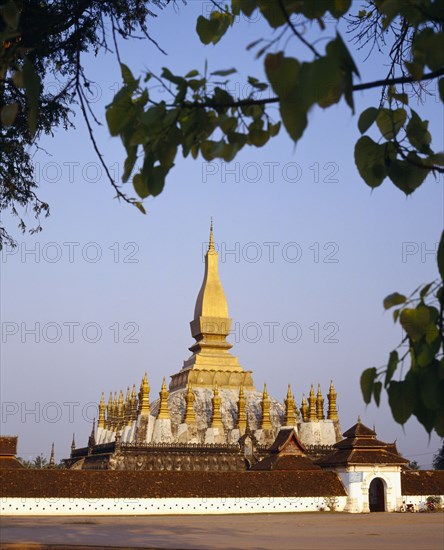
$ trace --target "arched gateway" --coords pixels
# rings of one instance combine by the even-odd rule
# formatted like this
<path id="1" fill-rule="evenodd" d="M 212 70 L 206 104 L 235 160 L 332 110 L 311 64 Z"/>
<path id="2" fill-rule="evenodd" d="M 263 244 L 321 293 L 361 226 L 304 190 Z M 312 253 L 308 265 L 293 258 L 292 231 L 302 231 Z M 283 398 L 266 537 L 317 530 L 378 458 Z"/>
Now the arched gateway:
<path id="1" fill-rule="evenodd" d="M 385 512 L 385 488 L 383 480 L 380 478 L 374 478 L 371 482 L 369 488 L 369 504 L 370 512 Z"/>

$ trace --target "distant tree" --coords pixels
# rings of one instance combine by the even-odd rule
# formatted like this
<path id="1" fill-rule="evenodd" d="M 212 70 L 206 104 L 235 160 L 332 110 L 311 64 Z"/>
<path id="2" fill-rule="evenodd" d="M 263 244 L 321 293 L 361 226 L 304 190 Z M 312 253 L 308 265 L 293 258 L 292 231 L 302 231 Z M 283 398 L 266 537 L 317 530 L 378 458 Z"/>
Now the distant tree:
<path id="1" fill-rule="evenodd" d="M 434 456 L 433 461 L 433 465 L 434 469 L 439 470 L 444 470 L 444 440 L 443 443 L 441 447 L 438 451 Z"/>
<path id="2" fill-rule="evenodd" d="M 412 470 L 418 470 L 421 468 L 416 460 L 409 462 L 408 467 Z"/>

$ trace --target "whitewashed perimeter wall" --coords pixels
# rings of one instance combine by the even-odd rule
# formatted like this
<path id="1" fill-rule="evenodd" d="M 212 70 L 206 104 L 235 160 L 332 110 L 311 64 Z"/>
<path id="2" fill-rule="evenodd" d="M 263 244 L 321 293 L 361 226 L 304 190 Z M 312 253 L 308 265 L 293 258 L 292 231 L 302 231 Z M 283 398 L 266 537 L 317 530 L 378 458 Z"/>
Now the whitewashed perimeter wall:
<path id="1" fill-rule="evenodd" d="M 68 515 L 72 516 L 91 515 L 164 515 L 177 514 L 184 515 L 272 513 L 328 511 L 328 502 L 322 497 L 284 497 L 230 498 L 164 498 L 124 499 L 102 498 L 98 499 L 68 498 L 1 498 L 0 516 L 47 516 Z M 346 504 L 346 497 L 335 497 L 337 511 L 342 511 Z"/>

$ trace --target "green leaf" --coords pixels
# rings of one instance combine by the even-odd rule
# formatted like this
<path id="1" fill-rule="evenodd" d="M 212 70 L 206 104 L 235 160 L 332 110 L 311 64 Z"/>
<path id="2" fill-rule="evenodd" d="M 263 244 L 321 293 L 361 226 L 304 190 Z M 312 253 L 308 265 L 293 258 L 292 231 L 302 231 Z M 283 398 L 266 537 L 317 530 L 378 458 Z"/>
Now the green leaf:
<path id="1" fill-rule="evenodd" d="M 355 162 L 361 176 L 370 187 L 374 188 L 380 185 L 387 175 L 387 169 L 385 160 L 386 152 L 384 145 L 380 145 L 376 143 L 368 136 L 362 136 L 357 142 L 355 146 Z"/>
<path id="2" fill-rule="evenodd" d="M 133 204 L 141 213 L 146 214 L 146 211 L 142 203 L 138 201 L 135 201 Z"/>
<path id="3" fill-rule="evenodd" d="M 281 101 L 280 106 L 280 112 L 284 126 L 292 139 L 296 142 L 301 138 L 307 125 L 307 111 L 300 105 L 289 99 Z"/>
<path id="4" fill-rule="evenodd" d="M 388 166 L 387 173 L 392 182 L 407 195 L 411 194 L 414 191 L 422 184 L 430 171 L 421 158 L 412 151 L 407 156 L 408 160 L 404 160 L 392 159 Z M 421 164 L 426 167 L 422 168 L 421 169 Z"/>
<path id="5" fill-rule="evenodd" d="M 435 421 L 434 428 L 437 433 L 439 437 L 443 438 L 444 436 L 444 407 L 441 407 L 436 413 L 435 417 Z"/>
<path id="6" fill-rule="evenodd" d="M 423 65 L 420 64 L 416 62 L 405 62 L 405 65 L 411 76 L 414 80 L 418 80 L 421 79 L 424 74 L 424 70 Z"/>
<path id="7" fill-rule="evenodd" d="M 360 115 L 358 123 L 358 128 L 361 134 L 365 133 L 371 126 L 375 121 L 379 111 L 378 109 L 373 107 L 369 107 L 364 111 Z"/>
<path id="8" fill-rule="evenodd" d="M 389 403 L 393 417 L 397 423 L 403 424 L 408 420 L 413 412 L 416 402 L 416 394 L 415 387 L 411 380 L 406 378 L 406 380 L 397 382 L 398 381 L 392 381 L 389 386 L 387 391 L 388 393 Z"/>
<path id="9" fill-rule="evenodd" d="M 226 32 L 228 28 L 233 22 L 233 16 L 230 14 L 225 12 L 213 11 L 210 16 L 210 20 L 200 15 L 198 18 L 196 26 L 196 31 L 202 43 L 207 44 L 211 43 L 216 44 Z"/>
<path id="10" fill-rule="evenodd" d="M 422 288 L 420 292 L 420 297 L 422 301 L 427 295 L 429 291 L 433 284 L 434 283 L 429 283 Z"/>
<path id="11" fill-rule="evenodd" d="M 379 380 L 378 382 L 375 382 L 373 388 L 373 393 L 376 405 L 379 407 L 380 403 L 380 397 L 382 388 L 382 384 Z"/>
<path id="12" fill-rule="evenodd" d="M 389 383 L 390 383 L 394 373 L 396 370 L 399 362 L 399 358 L 398 354 L 396 350 L 395 350 L 390 353 L 384 384 L 384 386 L 387 387 Z"/>
<path id="13" fill-rule="evenodd" d="M 134 84 L 139 82 L 135 79 L 130 70 L 125 64 L 121 63 L 120 65 L 121 69 L 122 77 L 125 84 L 129 85 Z"/>
<path id="14" fill-rule="evenodd" d="M 284 57 L 283 51 L 275 54 L 268 54 L 265 59 L 265 68 L 267 77 L 274 91 L 281 101 L 292 96 L 297 89 L 297 87 L 301 65 L 297 59 Z"/>
<path id="15" fill-rule="evenodd" d="M 333 5 L 330 9 L 329 8 L 331 14 L 337 19 L 338 19 L 347 12 L 350 8 L 352 4 L 352 0 L 334 0 Z"/>
<path id="16" fill-rule="evenodd" d="M 141 199 L 146 198 L 149 194 L 148 186 L 147 183 L 140 173 L 139 173 L 134 176 L 133 181 L 133 185 L 136 192 Z"/>
<path id="17" fill-rule="evenodd" d="M 413 342 L 418 341 L 426 332 L 427 327 L 432 319 L 430 309 L 428 306 L 420 305 L 414 309 L 408 308 L 403 309 L 400 315 L 400 323 Z"/>
<path id="18" fill-rule="evenodd" d="M 407 125 L 406 129 L 406 133 L 409 140 L 412 145 L 421 153 L 427 154 L 431 152 L 430 148 L 430 144 L 432 139 L 431 135 L 428 130 L 428 121 L 422 121 L 415 111 L 413 109 L 411 112 L 411 117 Z"/>
<path id="19" fill-rule="evenodd" d="M 400 108 L 393 110 L 384 108 L 379 110 L 376 120 L 377 125 L 382 135 L 385 139 L 390 140 L 394 138 L 397 134 L 404 124 L 407 118 L 407 114 L 404 108 Z"/>
<path id="20" fill-rule="evenodd" d="M 394 99 L 404 104 L 404 105 L 408 105 L 409 103 L 409 97 L 407 94 L 403 93 L 397 93 L 396 90 L 394 86 L 390 86 L 388 92 L 388 94 L 389 98 Z"/>
<path id="21" fill-rule="evenodd" d="M 441 235 L 440 243 L 439 243 L 437 256 L 437 260 L 439 272 L 442 280 L 444 281 L 444 230 Z"/>
<path id="22" fill-rule="evenodd" d="M 132 146 L 127 149 L 128 155 L 124 163 L 124 172 L 122 176 L 122 180 L 125 184 L 127 182 L 131 174 L 137 159 L 137 152 L 138 146 Z"/>
<path id="23" fill-rule="evenodd" d="M 18 111 L 19 107 L 18 103 L 12 103 L 4 106 L 3 107 L 0 112 L 0 118 L 2 125 L 7 127 L 12 126 L 16 118 Z"/>
<path id="24" fill-rule="evenodd" d="M 374 385 L 375 380 L 377 376 L 377 369 L 374 367 L 367 369 L 363 371 L 361 375 L 360 382 L 361 389 L 365 403 L 368 404 L 370 403 Z"/>
<path id="25" fill-rule="evenodd" d="M 211 73 L 211 75 L 218 76 L 228 76 L 237 72 L 238 71 L 234 68 L 230 68 L 232 69 L 221 70 L 215 71 Z"/>
<path id="26" fill-rule="evenodd" d="M 407 297 L 403 295 L 396 292 L 389 295 L 384 299 L 383 304 L 385 310 L 390 309 L 391 307 L 405 303 Z"/>
<path id="27" fill-rule="evenodd" d="M 419 62 L 419 63 L 428 65 L 432 71 L 440 70 L 444 64 L 444 32 L 435 32 L 430 27 L 424 29 L 415 35 L 412 46 L 412 49 L 414 60 Z"/>
<path id="28" fill-rule="evenodd" d="M 256 8 L 257 8 L 258 0 L 240 0 L 240 8 L 244 14 L 248 17 L 250 17 Z"/>

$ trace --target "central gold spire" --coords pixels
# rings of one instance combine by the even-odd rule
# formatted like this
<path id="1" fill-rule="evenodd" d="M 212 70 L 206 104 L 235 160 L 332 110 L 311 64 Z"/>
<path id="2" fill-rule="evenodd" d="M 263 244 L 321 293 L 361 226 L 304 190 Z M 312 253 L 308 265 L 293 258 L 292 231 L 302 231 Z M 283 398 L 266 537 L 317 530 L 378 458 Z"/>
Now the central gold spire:
<path id="1" fill-rule="evenodd" d="M 215 249 L 214 245 L 213 226 L 211 221 L 210 230 L 210 237 L 208 250 L 205 259 L 205 272 L 203 282 L 199 293 L 197 299 L 194 312 L 194 323 L 198 323 L 201 317 L 210 317 L 229 320 L 231 325 L 231 320 L 228 319 L 228 307 L 225 293 L 220 280 L 218 270 L 218 254 Z"/>
<path id="2" fill-rule="evenodd" d="M 192 336 L 196 341 L 194 345 L 189 348 L 192 353 L 191 357 L 185 361 L 181 371 L 173 375 L 170 385 L 170 390 L 172 391 L 186 387 L 189 381 L 196 387 L 207 387 L 212 388 L 216 384 L 222 388 L 238 388 L 242 382 L 246 389 L 253 389 L 253 382 L 250 371 L 244 371 L 239 364 L 238 359 L 229 352 L 232 346 L 226 339 L 230 332 L 232 321 L 229 317 L 226 296 L 219 277 L 218 266 L 218 254 L 214 245 L 213 224 L 211 220 L 210 229 L 209 243 L 205 259 L 205 271 L 203 281 L 196 302 L 193 320 L 190 324 Z"/>

